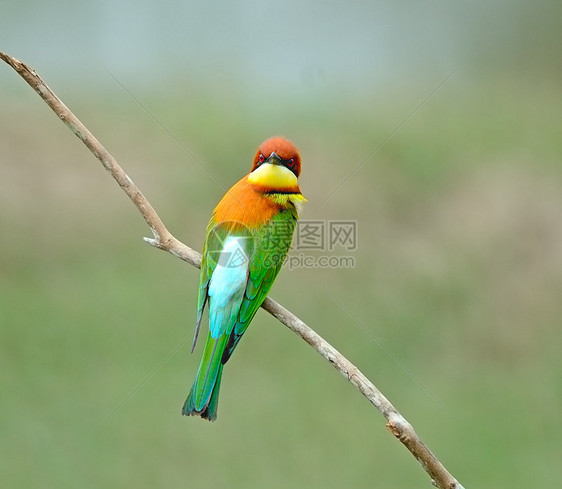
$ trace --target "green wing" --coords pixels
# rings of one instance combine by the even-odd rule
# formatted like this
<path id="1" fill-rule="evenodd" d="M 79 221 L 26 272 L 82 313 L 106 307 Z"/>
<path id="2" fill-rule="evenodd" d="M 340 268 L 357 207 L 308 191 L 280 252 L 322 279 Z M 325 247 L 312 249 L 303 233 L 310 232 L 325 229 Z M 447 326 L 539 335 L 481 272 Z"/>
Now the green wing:
<path id="1" fill-rule="evenodd" d="M 222 357 L 222 364 L 226 363 L 232 354 L 242 336 L 267 295 L 282 266 L 290 247 L 294 230 L 297 220 L 296 210 L 288 209 L 280 212 L 276 215 L 264 226 L 253 233 L 254 250 L 250 260 L 248 281 L 238 317 Z"/>
<path id="2" fill-rule="evenodd" d="M 228 232 L 226 227 L 217 225 L 215 220 L 211 217 L 206 229 L 206 237 L 203 250 L 202 257 L 198 298 L 198 302 L 196 326 L 192 348 L 192 352 L 194 351 L 196 344 L 204 310 L 208 299 L 208 291 L 210 279 L 218 263 L 219 258 L 223 243 L 227 236 Z"/>
<path id="3" fill-rule="evenodd" d="M 297 214 L 295 209 L 287 209 L 280 212 L 261 228 L 252 232 L 248 281 L 238 317 L 232 332 L 227 348 L 223 357 L 223 363 L 226 363 L 232 352 L 268 293 L 285 259 L 290 247 L 294 230 L 297 220 Z M 220 251 L 225 240 L 229 233 L 226 226 L 218 225 L 212 218 L 207 226 L 205 243 L 202 258 L 199 289 L 196 328 L 192 351 L 196 343 L 204 310 L 207 304 L 210 279 L 218 263 Z"/>

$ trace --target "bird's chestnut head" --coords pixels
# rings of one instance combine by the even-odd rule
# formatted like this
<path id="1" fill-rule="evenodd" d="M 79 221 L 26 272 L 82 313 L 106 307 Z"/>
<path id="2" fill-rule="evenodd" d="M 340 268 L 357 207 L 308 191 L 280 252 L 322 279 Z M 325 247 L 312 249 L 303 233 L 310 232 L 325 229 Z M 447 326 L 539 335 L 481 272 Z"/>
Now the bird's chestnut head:
<path id="1" fill-rule="evenodd" d="M 301 170 L 301 161 L 299 153 L 295 145 L 290 141 L 281 137 L 272 137 L 263 142 L 260 146 L 255 156 L 252 168 L 252 172 L 261 165 L 265 163 L 280 165 L 288 169 L 298 178 Z"/>

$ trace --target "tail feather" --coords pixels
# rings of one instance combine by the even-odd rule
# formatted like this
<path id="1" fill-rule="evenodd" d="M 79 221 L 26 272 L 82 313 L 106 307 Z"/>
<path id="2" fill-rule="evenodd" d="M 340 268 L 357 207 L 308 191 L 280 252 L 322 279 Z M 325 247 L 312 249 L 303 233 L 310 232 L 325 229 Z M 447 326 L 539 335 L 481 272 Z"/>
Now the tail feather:
<path id="1" fill-rule="evenodd" d="M 215 340 L 209 336 L 196 378 L 182 409 L 182 414 L 188 416 L 199 416 L 205 419 L 212 421 L 216 420 L 217 414 L 218 400 L 223 367 L 222 358 L 223 352 L 226 345 L 227 339 L 226 335 Z"/>
<path id="2" fill-rule="evenodd" d="M 195 392 L 196 388 L 195 383 L 192 388 L 182 408 L 182 414 L 186 416 L 199 416 L 210 421 L 216 420 L 217 416 L 218 400 L 220 389 L 220 384 L 222 375 L 223 365 L 221 365 L 208 402 L 201 407 L 198 408 L 196 404 L 196 399 Z"/>

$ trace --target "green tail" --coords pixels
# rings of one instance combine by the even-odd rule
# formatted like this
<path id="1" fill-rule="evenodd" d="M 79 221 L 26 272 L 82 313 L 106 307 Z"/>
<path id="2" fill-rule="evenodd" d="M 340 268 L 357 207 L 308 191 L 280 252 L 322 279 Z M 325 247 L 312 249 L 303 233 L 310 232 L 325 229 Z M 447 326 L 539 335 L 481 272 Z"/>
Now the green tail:
<path id="1" fill-rule="evenodd" d="M 215 340 L 209 335 L 196 378 L 182 409 L 182 414 L 188 416 L 199 416 L 210 421 L 216 420 L 217 416 L 218 399 L 223 368 L 222 357 L 228 338 L 226 334 Z"/>

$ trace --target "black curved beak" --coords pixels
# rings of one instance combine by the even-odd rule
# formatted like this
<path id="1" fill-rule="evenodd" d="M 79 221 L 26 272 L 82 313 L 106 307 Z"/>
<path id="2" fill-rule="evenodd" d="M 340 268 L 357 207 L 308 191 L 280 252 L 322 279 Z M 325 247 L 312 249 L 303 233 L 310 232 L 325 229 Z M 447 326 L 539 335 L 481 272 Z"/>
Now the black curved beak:
<path id="1" fill-rule="evenodd" d="M 281 165 L 283 164 L 283 160 L 282 159 L 276 152 L 272 152 L 266 161 L 267 162 L 273 164 Z"/>

